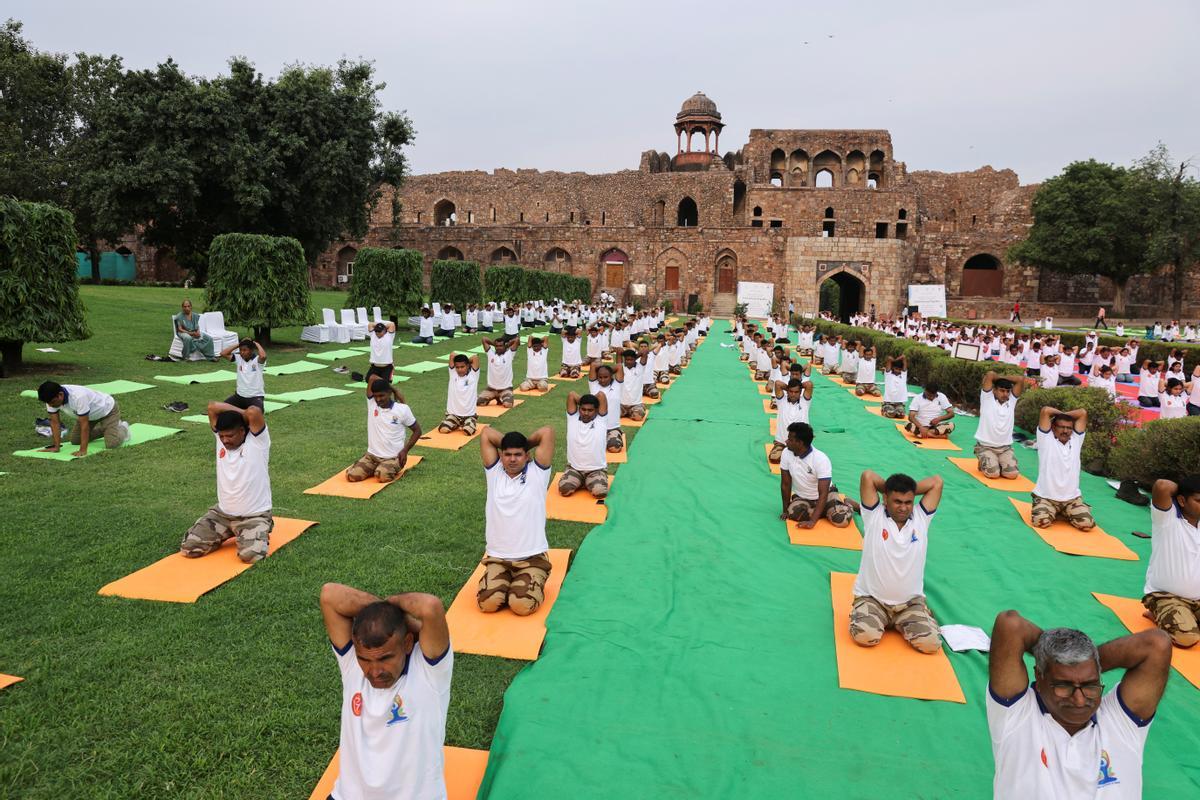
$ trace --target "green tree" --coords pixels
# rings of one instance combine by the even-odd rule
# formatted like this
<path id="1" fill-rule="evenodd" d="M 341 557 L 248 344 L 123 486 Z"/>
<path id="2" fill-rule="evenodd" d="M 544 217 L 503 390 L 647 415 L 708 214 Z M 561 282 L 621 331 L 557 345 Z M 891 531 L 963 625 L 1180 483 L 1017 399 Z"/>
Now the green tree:
<path id="1" fill-rule="evenodd" d="M 1150 241 L 1155 224 L 1146 210 L 1151 200 L 1146 182 L 1122 167 L 1090 160 L 1071 163 L 1060 175 L 1049 179 L 1038 188 L 1032 203 L 1034 221 L 1027 238 L 1009 249 L 1008 256 L 1011 260 L 1069 274 L 1090 274 L 1112 279 L 1115 289 L 1113 311 L 1117 316 L 1125 314 L 1126 287 L 1130 278 L 1154 270 L 1149 258 Z"/>
<path id="2" fill-rule="evenodd" d="M 209 247 L 214 237 L 229 230 L 298 239 L 309 262 L 340 236 L 364 236 L 382 184 L 399 184 L 407 167 L 402 149 L 414 135 L 406 116 L 381 111 L 377 93 L 385 86 L 374 82 L 370 63 L 342 61 L 335 67 L 287 67 L 275 81 L 266 81 L 247 60 L 233 59 L 229 74 L 210 79 L 189 77 L 170 59 L 153 70 L 126 72 L 111 101 L 98 108 L 96 145 L 109 157 L 104 169 L 91 173 L 86 189 L 97 196 L 104 221 L 127 230 L 143 225 L 142 238 L 149 244 L 173 250 L 176 260 L 202 282 L 206 275 Z"/>
<path id="3" fill-rule="evenodd" d="M 21 364 L 23 344 L 28 341 L 59 342 L 84 339 L 90 336 L 77 286 L 73 219 L 68 212 L 53 205 L 20 201 L 0 196 L 0 352 L 3 358 L 0 377 L 5 377 Z"/>
<path id="4" fill-rule="evenodd" d="M 1174 162 L 1165 146 L 1160 144 L 1138 162 L 1133 178 L 1140 183 L 1139 195 L 1150 197 L 1150 202 L 1144 213 L 1151 219 L 1153 226 L 1147 257 L 1148 264 L 1155 268 L 1165 264 L 1172 267 L 1172 315 L 1176 320 L 1181 317 L 1185 285 L 1188 269 L 1194 267 L 1200 259 L 1200 183 L 1196 179 L 1194 166 L 1190 161 Z"/>
<path id="5" fill-rule="evenodd" d="M 423 255 L 418 251 L 406 249 L 363 248 L 356 254 L 352 279 L 346 307 L 380 307 L 383 313 L 393 320 L 415 313 L 421 304 Z"/>
<path id="6" fill-rule="evenodd" d="M 217 236 L 212 240 L 209 255 L 211 271 L 205 294 L 206 310 L 220 310 L 230 323 L 254 327 L 255 340 L 265 344 L 271 342 L 271 328 L 280 326 L 304 324 L 308 320 L 309 308 L 308 271 L 303 249 L 298 241 L 292 238 L 249 234 L 231 233 Z"/>

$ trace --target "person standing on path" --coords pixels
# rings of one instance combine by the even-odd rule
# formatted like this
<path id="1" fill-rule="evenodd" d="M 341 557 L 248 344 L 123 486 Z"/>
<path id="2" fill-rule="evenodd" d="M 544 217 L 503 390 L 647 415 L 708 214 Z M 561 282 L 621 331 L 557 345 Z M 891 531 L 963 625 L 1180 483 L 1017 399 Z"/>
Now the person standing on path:
<path id="1" fill-rule="evenodd" d="M 1010 315 L 1010 322 L 1020 322 L 1023 324 L 1020 314 L 1020 300 L 1014 302 Z"/>
<path id="2" fill-rule="evenodd" d="M 225 349 L 220 354 L 222 358 L 227 358 L 236 366 L 236 392 L 224 401 L 243 410 L 254 404 L 261 410 L 265 408 L 264 403 L 265 389 L 263 368 L 268 357 L 260 343 L 250 339 L 243 339 L 237 344 Z"/>
<path id="3" fill-rule="evenodd" d="M 1100 306 L 1098 309 L 1096 319 L 1093 326 L 1094 329 L 1102 326 L 1108 331 L 1108 327 L 1106 323 L 1106 311 L 1104 306 Z"/>

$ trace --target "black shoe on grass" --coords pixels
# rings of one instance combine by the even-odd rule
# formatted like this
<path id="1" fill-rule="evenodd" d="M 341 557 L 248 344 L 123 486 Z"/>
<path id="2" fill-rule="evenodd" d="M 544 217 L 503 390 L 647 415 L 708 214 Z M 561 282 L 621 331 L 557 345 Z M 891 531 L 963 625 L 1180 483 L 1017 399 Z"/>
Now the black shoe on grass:
<path id="1" fill-rule="evenodd" d="M 1130 479 L 1126 479 L 1121 481 L 1120 485 L 1115 494 L 1117 498 L 1137 506 L 1148 506 L 1151 501 L 1139 491 L 1136 481 Z"/>

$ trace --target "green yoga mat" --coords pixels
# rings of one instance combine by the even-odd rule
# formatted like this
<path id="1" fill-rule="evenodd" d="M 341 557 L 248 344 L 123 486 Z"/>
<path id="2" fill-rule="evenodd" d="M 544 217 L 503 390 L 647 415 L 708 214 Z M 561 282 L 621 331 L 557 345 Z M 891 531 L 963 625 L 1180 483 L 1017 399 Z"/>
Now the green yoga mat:
<path id="1" fill-rule="evenodd" d="M 438 361 L 422 361 L 400 366 L 396 368 L 407 372 L 422 373 L 433 371 L 439 369 L 444 369 L 448 368 L 448 362 Z"/>
<path id="2" fill-rule="evenodd" d="M 327 361 L 331 362 L 337 360 L 353 358 L 357 358 L 361 356 L 360 352 L 350 349 L 341 349 L 337 350 L 320 352 L 311 352 L 307 354 L 307 357 L 323 361 Z"/>
<path id="3" fill-rule="evenodd" d="M 125 380 L 112 381 L 94 384 L 85 384 L 86 388 L 111 395 L 115 395 L 140 391 L 155 388 L 154 385 Z M 23 390 L 19 396 L 26 398 L 37 399 L 37 390 Z"/>
<path id="4" fill-rule="evenodd" d="M 278 394 L 269 394 L 265 396 L 265 400 L 272 400 L 285 403 L 293 403 L 311 400 L 316 400 L 352 394 L 349 390 L 326 387 L 319 387 L 311 389 Z"/>
<path id="5" fill-rule="evenodd" d="M 329 368 L 321 364 L 317 364 L 309 361 L 302 360 L 281 365 L 268 364 L 263 370 L 265 374 L 275 376 L 297 374 L 323 370 Z"/>
<path id="6" fill-rule="evenodd" d="M 764 446 L 770 439 L 759 395 L 734 351 L 707 342 L 637 435 L 637 447 L 608 500 L 608 521 L 583 541 L 548 620 L 542 656 L 519 673 L 507 691 L 480 797 L 550 796 L 569 786 L 573 798 L 654 797 L 755 798 L 990 798 L 993 764 L 984 706 L 988 656 L 979 652 L 948 653 L 968 703 L 931 702 L 843 690 L 838 686 L 831 617 L 829 571 L 857 572 L 859 552 L 790 545 L 780 519 L 780 483 L 765 464 Z M 997 612 L 1014 607 L 1042 626 L 1076 626 L 1102 641 L 1127 633 L 1115 616 L 1091 597 L 1090 591 L 1140 597 L 1150 546 L 1125 532 L 1149 528 L 1148 511 L 1119 502 L 1102 479 L 1085 474 L 1082 490 L 1101 524 L 1141 556 L 1138 562 L 1073 557 L 1053 551 L 1019 521 L 1005 493 L 989 489 L 945 460 L 946 452 L 923 451 L 904 442 L 890 421 L 870 416 L 845 389 L 814 377 L 815 445 L 831 456 L 836 484 L 856 496 L 860 470 L 944 476 L 946 493 L 931 528 L 925 583 L 931 609 L 942 623 L 965 623 L 989 630 Z M 1145 749 L 1145 798 L 1193 797 L 1200 777 L 1193 755 L 1200 746 L 1200 691 L 1173 672 Z M 969 455 L 976 419 L 960 418 L 953 439 Z M 1016 448 L 1023 475 L 1036 476 L 1036 452 Z M 647 526 L 647 508 L 671 509 L 667 524 Z M 1120 677 L 1114 671 L 1104 676 L 1110 688 Z"/>
<path id="7" fill-rule="evenodd" d="M 181 429 L 138 423 L 131 423 L 130 428 L 130 437 L 121 447 L 129 447 L 181 433 Z M 61 461 L 74 461 L 79 459 L 71 454 L 79 447 L 64 440 L 58 452 L 50 452 L 40 449 L 23 450 L 14 452 L 13 456 L 45 459 Z M 89 443 L 87 457 L 106 451 L 104 440 L 100 439 Z"/>
<path id="8" fill-rule="evenodd" d="M 272 400 L 264 400 L 264 414 L 268 414 L 276 410 L 288 407 L 288 403 L 271 401 Z M 208 416 L 205 414 L 196 414 L 180 417 L 181 421 L 193 423 L 208 423 Z"/>
<path id="9" fill-rule="evenodd" d="M 365 381 L 354 382 L 343 384 L 347 388 L 363 390 L 367 388 L 367 383 Z M 394 375 L 390 383 L 394 384 L 411 380 L 408 376 Z"/>
<path id="10" fill-rule="evenodd" d="M 221 382 L 236 380 L 237 374 L 234 370 L 220 370 L 211 372 L 182 375 L 158 375 L 153 378 L 156 380 L 171 383 L 187 385 L 192 384 L 201 384 Z"/>

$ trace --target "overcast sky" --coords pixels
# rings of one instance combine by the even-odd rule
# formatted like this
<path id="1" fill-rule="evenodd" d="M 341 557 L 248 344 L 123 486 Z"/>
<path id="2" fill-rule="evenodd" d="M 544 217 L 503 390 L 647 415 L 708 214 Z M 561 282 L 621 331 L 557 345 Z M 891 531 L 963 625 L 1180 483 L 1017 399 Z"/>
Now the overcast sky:
<path id="1" fill-rule="evenodd" d="M 1090 157 L 1127 165 L 1162 140 L 1177 157 L 1200 157 L 1200 46 L 1200 4 L 1194 0 L 884 3 L 595 1 L 469 0 L 412 3 L 312 0 L 208 0 L 204 2 L 8 0 L 2 13 L 24 21 L 26 35 L 39 50 L 118 53 L 129 67 L 149 67 L 171 56 L 193 75 L 225 72 L 230 56 L 245 55 L 268 77 L 288 63 L 329 64 L 344 56 L 371 59 L 387 88 L 381 96 L 386 109 L 408 111 L 418 133 L 410 154 L 414 172 L 505 167 L 602 172 L 636 168 L 643 149 L 675 150 L 674 116 L 683 100 L 700 89 L 717 103 L 726 124 L 721 151 L 740 149 L 751 128 L 885 128 L 891 131 L 895 156 L 911 169 L 968 170 L 984 165 L 1015 169 L 1026 184 L 1054 175 L 1069 161 Z"/>

